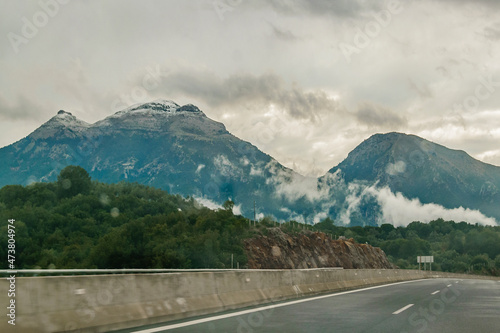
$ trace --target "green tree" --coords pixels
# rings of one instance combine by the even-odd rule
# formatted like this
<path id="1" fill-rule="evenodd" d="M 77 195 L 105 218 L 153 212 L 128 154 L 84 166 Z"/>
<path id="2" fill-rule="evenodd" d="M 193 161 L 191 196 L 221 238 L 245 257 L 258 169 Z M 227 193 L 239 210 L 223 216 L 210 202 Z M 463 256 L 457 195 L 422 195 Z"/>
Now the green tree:
<path id="1" fill-rule="evenodd" d="M 90 191 L 92 183 L 91 182 L 91 178 L 86 170 L 81 167 L 77 166 L 67 166 L 62 170 L 58 176 L 57 181 L 57 190 L 60 197 L 72 197 L 80 193 L 83 194 L 88 194 Z"/>
<path id="2" fill-rule="evenodd" d="M 495 268 L 500 270 L 500 254 L 496 256 L 494 262 L 494 264 Z"/>
<path id="3" fill-rule="evenodd" d="M 226 200 L 223 204 L 223 208 L 228 211 L 231 211 L 232 212 L 234 205 L 235 205 L 233 201 L 229 200 Z"/>
<path id="4" fill-rule="evenodd" d="M 480 271 L 485 270 L 488 268 L 489 268 L 489 262 L 488 255 L 486 254 L 480 254 L 482 255 L 477 255 L 472 259 L 471 264 L 472 268 L 476 271 Z"/>

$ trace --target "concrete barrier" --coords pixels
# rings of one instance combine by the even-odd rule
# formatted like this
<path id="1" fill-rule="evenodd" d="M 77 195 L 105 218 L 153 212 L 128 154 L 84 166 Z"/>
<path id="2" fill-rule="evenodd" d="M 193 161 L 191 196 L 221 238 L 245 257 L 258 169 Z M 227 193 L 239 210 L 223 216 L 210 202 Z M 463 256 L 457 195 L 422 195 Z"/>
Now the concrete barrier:
<path id="1" fill-rule="evenodd" d="M 0 325 L 0 332 L 101 332 L 161 322 L 294 298 L 380 284 L 431 277 L 462 278 L 472 278 L 466 275 L 408 270 L 369 270 L 309 269 L 307 270 L 248 270 L 176 273 L 111 275 L 32 277 L 16 277 L 16 323 L 15 327 L 7 323 L 8 317 L 4 315 Z M 0 281 L 0 306 L 7 314 L 9 282 L 3 277 Z M 473 278 L 492 278 L 475 276 Z"/>

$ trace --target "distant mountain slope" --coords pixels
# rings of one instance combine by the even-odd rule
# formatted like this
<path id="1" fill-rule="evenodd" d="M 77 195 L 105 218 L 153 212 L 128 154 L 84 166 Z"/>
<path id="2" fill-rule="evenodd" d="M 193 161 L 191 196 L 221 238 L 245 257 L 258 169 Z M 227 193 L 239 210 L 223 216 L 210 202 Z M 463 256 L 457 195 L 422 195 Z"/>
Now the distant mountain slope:
<path id="1" fill-rule="evenodd" d="M 379 187 L 387 186 L 394 192 L 399 192 L 409 199 L 417 198 L 423 203 L 436 203 L 450 209 L 460 207 L 479 210 L 484 214 L 500 220 L 500 167 L 487 164 L 474 159 L 465 152 L 449 149 L 416 136 L 397 133 L 375 134 L 355 148 L 342 163 L 331 169 L 328 173 L 336 173 L 339 169 L 346 183 L 357 181 L 365 181 L 371 184 L 377 183 Z"/>
<path id="2" fill-rule="evenodd" d="M 389 221 L 395 224 L 409 224 L 412 218 L 428 221 L 442 217 L 449 219 L 469 219 L 471 223 L 494 224 L 500 220 L 500 168 L 477 161 L 464 152 L 451 150 L 418 137 L 399 133 L 377 134 L 369 138 L 352 151 L 344 161 L 320 178 L 305 177 L 285 167 L 250 143 L 242 140 L 228 132 L 223 124 L 210 119 L 197 107 L 190 104 L 182 106 L 168 100 L 159 100 L 129 107 L 93 124 L 89 124 L 62 110 L 24 139 L 0 149 L 0 187 L 10 184 L 25 184 L 53 181 L 66 165 L 79 165 L 86 169 L 93 179 L 108 183 L 123 181 L 140 183 L 164 189 L 171 193 L 194 197 L 209 207 L 220 205 L 230 198 L 235 202 L 235 212 L 253 219 L 255 202 L 257 217 L 270 215 L 277 219 L 314 223 L 330 217 L 345 225 L 375 225 Z M 412 208 L 413 212 L 388 210 L 387 203 L 397 207 L 397 199 Z M 420 203 L 439 205 L 430 207 L 433 214 L 421 215 Z M 458 206 L 478 211 L 463 213 Z M 456 209 L 450 215 L 445 209 Z M 409 201 L 417 198 L 419 203 Z"/>
<path id="3" fill-rule="evenodd" d="M 276 184 L 269 181 L 274 175 L 281 174 L 296 178 L 301 176 L 286 168 L 251 144 L 230 134 L 222 124 L 208 118 L 203 112 L 193 105 L 180 106 L 171 101 L 160 100 L 150 103 L 137 105 L 116 113 L 94 124 L 87 124 L 67 112 L 62 111 L 25 138 L 0 150 L 0 160 L 5 161 L 0 168 L 0 186 L 54 180 L 61 169 L 68 165 L 79 165 L 85 168 L 93 178 L 105 182 L 112 183 L 124 180 L 150 185 L 165 189 L 172 193 L 194 196 L 220 204 L 231 198 L 246 216 L 253 216 L 253 201 L 257 201 L 258 213 L 272 214 L 279 218 L 287 218 L 289 214 L 279 209 L 286 204 L 285 199 L 275 195 Z"/>

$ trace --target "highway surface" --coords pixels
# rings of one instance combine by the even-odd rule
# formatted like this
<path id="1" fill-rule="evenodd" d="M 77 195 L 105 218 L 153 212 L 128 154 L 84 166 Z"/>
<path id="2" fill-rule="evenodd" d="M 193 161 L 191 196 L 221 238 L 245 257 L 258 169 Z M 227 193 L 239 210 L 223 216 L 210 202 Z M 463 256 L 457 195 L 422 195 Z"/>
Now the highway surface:
<path id="1" fill-rule="evenodd" d="M 211 316 L 192 318 L 188 320 L 167 323 L 126 330 L 120 332 L 139 332 L 143 333 L 166 332 L 229 332 L 246 333 L 269 332 L 385 332 L 399 332 L 403 333 L 418 332 L 491 332 L 500 333 L 500 281 L 457 279 L 427 279 L 366 288 L 277 303 L 271 305 L 245 309 Z"/>

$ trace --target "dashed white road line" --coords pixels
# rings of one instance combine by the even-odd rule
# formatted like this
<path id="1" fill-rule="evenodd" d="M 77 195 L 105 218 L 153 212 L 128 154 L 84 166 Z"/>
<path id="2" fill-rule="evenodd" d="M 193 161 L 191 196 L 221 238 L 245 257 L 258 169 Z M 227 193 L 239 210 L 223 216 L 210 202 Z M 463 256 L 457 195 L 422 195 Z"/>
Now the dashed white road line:
<path id="1" fill-rule="evenodd" d="M 433 293 L 430 294 L 433 295 L 434 295 L 440 292 L 440 290 L 436 290 L 438 291 L 434 291 Z"/>
<path id="2" fill-rule="evenodd" d="M 257 308 L 250 309 L 231 313 L 204 318 L 176 324 L 172 324 L 160 327 L 134 331 L 136 333 L 153 333 L 183 327 L 189 326 L 212 321 L 233 317 L 255 312 L 267 310 L 300 303 L 312 301 L 325 298 L 334 297 L 342 295 L 354 293 L 397 285 L 401 284 L 412 283 L 425 280 L 423 279 L 415 280 L 405 281 L 382 285 L 347 291 L 319 296 L 282 303 L 274 304 Z M 399 310 L 400 312 L 413 305 L 413 304 Z"/>
<path id="3" fill-rule="evenodd" d="M 395 315 L 399 314 L 400 313 L 413 306 L 415 304 L 409 304 L 404 307 L 392 313 Z"/>
<path id="4" fill-rule="evenodd" d="M 451 287 L 452 285 L 453 284 L 448 284 L 447 287 Z"/>

